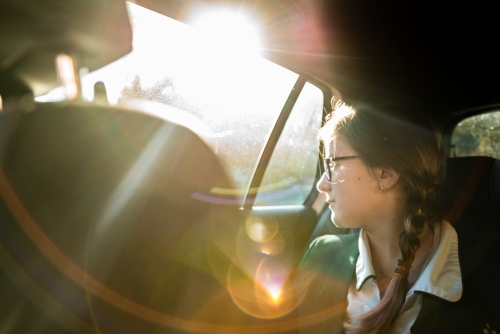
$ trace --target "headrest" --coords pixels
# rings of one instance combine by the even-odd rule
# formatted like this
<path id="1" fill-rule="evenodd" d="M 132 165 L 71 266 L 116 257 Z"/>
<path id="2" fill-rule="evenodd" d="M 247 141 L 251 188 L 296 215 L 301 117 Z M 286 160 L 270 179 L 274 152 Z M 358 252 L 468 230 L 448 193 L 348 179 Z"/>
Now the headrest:
<path id="1" fill-rule="evenodd" d="M 465 217 L 478 219 L 484 222 L 490 222 L 492 218 L 496 218 L 500 217 L 500 162 L 496 159 L 489 157 L 461 157 L 457 158 L 449 158 L 447 162 L 447 168 L 446 183 L 440 198 L 440 202 L 444 209 L 447 219 L 453 224 Z"/>
<path id="2" fill-rule="evenodd" d="M 137 112 L 132 112 L 115 108 L 61 103 L 63 104 L 41 104 L 31 113 L 13 113 L 0 117 L 0 157 L 2 169 L 11 185 L 27 208 L 41 223 L 56 226 L 69 220 L 74 226 L 89 225 L 89 222 L 131 220 L 135 217 L 148 217 L 159 221 L 178 220 L 177 229 L 187 228 L 182 222 L 189 221 L 202 211 L 207 202 L 217 202 L 219 194 L 213 194 L 212 189 L 229 187 L 229 179 L 214 153 L 198 136 L 184 127 Z"/>
<path id="3" fill-rule="evenodd" d="M 222 307 L 241 313 L 234 305 L 215 275 L 224 272 L 229 264 L 228 257 L 213 246 L 211 236 L 222 235 L 234 240 L 239 227 L 238 204 L 223 190 L 230 185 L 230 180 L 214 152 L 196 135 L 185 127 L 142 113 L 88 104 L 47 103 L 38 105 L 32 112 L 0 114 L 0 251 L 5 247 L 9 254 L 14 254 L 20 273 L 27 272 L 34 278 L 35 286 L 43 288 L 45 301 L 62 305 L 82 319 L 87 319 L 87 307 L 93 311 L 89 323 L 107 333 L 124 333 L 133 328 L 146 333 L 172 332 L 185 325 L 195 312 L 198 317 L 213 314 L 214 307 L 203 310 L 207 303 L 215 304 L 221 319 L 233 319 Z M 0 307 L 0 322 L 5 321 L 9 308 L 13 308 L 17 319 L 44 317 L 43 311 L 29 315 L 19 307 Z M 68 332 L 78 332 L 70 322 Z M 217 322 L 211 318 L 206 322 Z"/>

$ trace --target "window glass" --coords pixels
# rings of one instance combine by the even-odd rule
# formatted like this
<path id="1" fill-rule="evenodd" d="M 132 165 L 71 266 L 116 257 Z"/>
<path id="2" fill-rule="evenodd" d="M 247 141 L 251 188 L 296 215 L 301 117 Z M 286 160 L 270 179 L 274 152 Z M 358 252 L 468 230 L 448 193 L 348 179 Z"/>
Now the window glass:
<path id="1" fill-rule="evenodd" d="M 303 204 L 315 183 L 318 161 L 318 152 L 317 133 L 321 125 L 323 105 L 323 92 L 317 87 L 309 83 L 306 83 L 285 125 L 284 129 L 276 146 L 258 192 L 254 205 L 258 206 L 275 205 L 292 205 Z"/>
<path id="2" fill-rule="evenodd" d="M 241 195 L 248 187 L 254 168 L 272 129 L 298 77 L 294 72 L 257 56 L 244 53 L 235 53 L 228 49 L 219 50 L 200 38 L 199 30 L 134 4 L 127 3 L 134 34 L 133 51 L 125 57 L 101 69 L 83 76 L 82 81 L 83 98 L 87 100 L 94 100 L 95 84 L 104 85 L 109 103 L 149 110 L 166 118 L 179 122 L 195 131 L 211 145 L 232 176 Z"/>
<path id="3" fill-rule="evenodd" d="M 500 159 L 500 111 L 478 115 L 468 118 L 458 123 L 453 132 L 452 139 L 452 146 L 451 155 L 456 157 L 475 156 L 488 156 Z"/>

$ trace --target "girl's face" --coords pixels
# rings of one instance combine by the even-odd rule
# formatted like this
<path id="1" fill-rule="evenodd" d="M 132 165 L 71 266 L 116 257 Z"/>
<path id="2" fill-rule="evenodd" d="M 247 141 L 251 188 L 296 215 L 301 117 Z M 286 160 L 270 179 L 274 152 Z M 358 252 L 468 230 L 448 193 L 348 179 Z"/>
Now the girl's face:
<path id="1" fill-rule="evenodd" d="M 382 192 L 380 188 L 379 180 L 376 177 L 377 171 L 373 171 L 366 166 L 360 158 L 353 158 L 346 160 L 339 160 L 330 165 L 335 165 L 332 171 L 332 177 L 330 183 L 324 173 L 317 185 L 317 189 L 326 195 L 330 210 L 332 211 L 332 220 L 336 226 L 344 228 L 367 228 L 376 216 L 381 214 L 384 207 Z M 358 155 L 343 137 L 338 137 L 335 142 L 325 142 L 325 158 L 339 158 Z"/>

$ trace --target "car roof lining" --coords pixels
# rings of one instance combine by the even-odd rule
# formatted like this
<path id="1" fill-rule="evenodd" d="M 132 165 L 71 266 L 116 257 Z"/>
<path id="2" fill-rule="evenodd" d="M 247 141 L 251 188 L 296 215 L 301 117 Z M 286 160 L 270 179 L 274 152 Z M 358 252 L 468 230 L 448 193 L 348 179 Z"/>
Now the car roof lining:
<path id="1" fill-rule="evenodd" d="M 484 2 L 471 6 L 454 5 L 454 14 L 450 15 L 449 8 L 436 6 L 429 2 L 410 3 L 384 0 L 376 3 L 364 0 L 351 1 L 309 0 L 284 1 L 215 0 L 210 2 L 198 0 L 135 0 L 137 4 L 153 10 L 185 23 L 192 23 L 195 18 L 193 8 L 217 8 L 221 6 L 231 6 L 241 11 L 259 13 L 262 32 L 267 40 L 264 56 L 301 69 L 338 89 L 347 101 L 378 102 L 387 100 L 412 104 L 421 108 L 444 129 L 478 108 L 489 111 L 500 103 L 500 98 L 491 80 L 500 74 L 500 63 L 496 58 L 492 41 L 498 40 L 498 29 L 494 28 L 494 5 Z M 38 94 L 58 85 L 57 79 L 50 69 L 53 64 L 51 57 L 38 58 L 40 54 L 54 55 L 62 51 L 80 55 L 79 63 L 93 71 L 130 52 L 132 47 L 132 37 L 125 4 L 122 0 L 65 1 L 64 5 L 58 0 L 28 0 L 21 2 L 0 0 L 0 40 L 9 42 L 0 44 L 0 81 L 8 82 L 15 78 L 24 83 Z M 38 35 L 31 35 L 34 29 Z M 19 29 L 20 19 L 23 27 Z"/>
<path id="2" fill-rule="evenodd" d="M 118 0 L 61 1 L 53 0 L 37 0 L 15 1 L 1 0 L 0 5 L 0 38 L 2 42 L 0 46 L 0 86 L 7 86 L 14 81 L 22 82 L 33 91 L 35 95 L 43 94 L 59 85 L 55 71 L 55 55 L 62 53 L 70 54 L 76 57 L 79 64 L 88 68 L 92 71 L 104 66 L 132 51 L 132 33 L 125 2 Z"/>

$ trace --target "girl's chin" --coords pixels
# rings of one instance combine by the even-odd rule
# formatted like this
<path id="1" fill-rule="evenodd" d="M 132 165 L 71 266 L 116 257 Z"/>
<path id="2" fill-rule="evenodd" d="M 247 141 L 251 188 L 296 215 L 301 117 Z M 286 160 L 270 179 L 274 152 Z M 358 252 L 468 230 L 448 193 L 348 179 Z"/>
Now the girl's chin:
<path id="1" fill-rule="evenodd" d="M 339 228 L 344 228 L 346 227 L 342 219 L 338 219 L 340 218 L 338 216 L 337 219 L 335 219 L 334 214 L 332 211 L 331 219 L 334 225 Z"/>
<path id="2" fill-rule="evenodd" d="M 347 221 L 337 216 L 335 220 L 335 218 L 333 213 L 332 211 L 331 219 L 334 225 L 339 228 L 361 228 L 360 224 L 356 224 L 356 223 L 351 221 Z"/>

